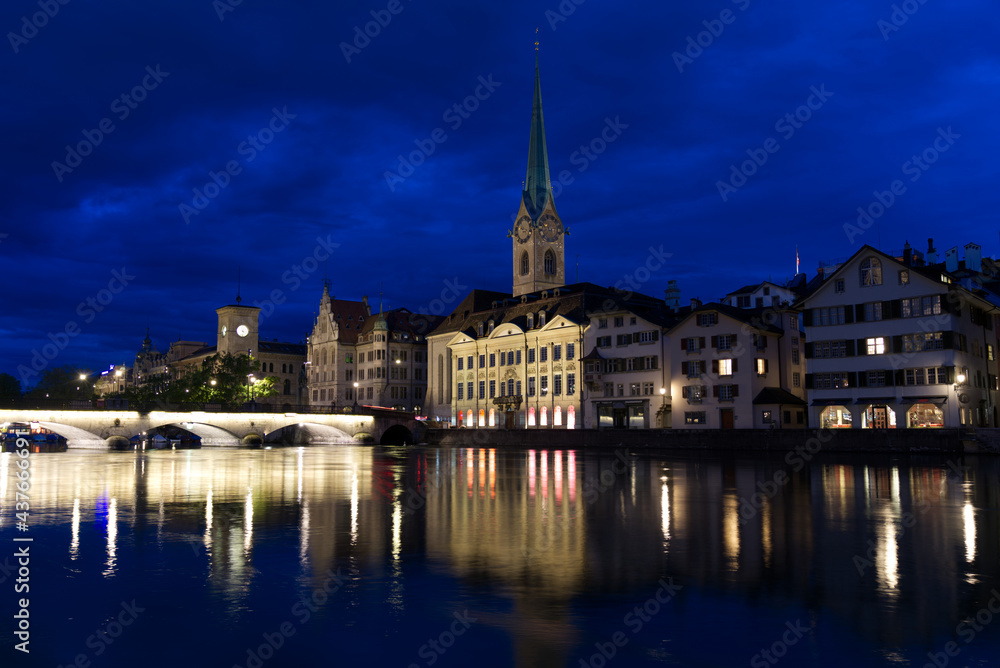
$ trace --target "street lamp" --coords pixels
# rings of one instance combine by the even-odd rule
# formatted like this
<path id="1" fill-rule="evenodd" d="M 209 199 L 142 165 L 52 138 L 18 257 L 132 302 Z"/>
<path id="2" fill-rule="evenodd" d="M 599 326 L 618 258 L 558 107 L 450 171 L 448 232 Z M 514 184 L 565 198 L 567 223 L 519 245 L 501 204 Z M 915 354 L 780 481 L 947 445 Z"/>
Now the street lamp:
<path id="1" fill-rule="evenodd" d="M 354 389 L 354 412 L 358 411 L 357 410 L 358 404 L 357 400 L 358 398 L 358 393 L 359 383 L 354 381 L 353 385 Z"/>
<path id="2" fill-rule="evenodd" d="M 661 417 L 661 427 L 665 427 L 665 400 L 666 388 L 661 386 L 659 389 L 659 393 L 661 394 L 661 411 L 660 409 Z"/>

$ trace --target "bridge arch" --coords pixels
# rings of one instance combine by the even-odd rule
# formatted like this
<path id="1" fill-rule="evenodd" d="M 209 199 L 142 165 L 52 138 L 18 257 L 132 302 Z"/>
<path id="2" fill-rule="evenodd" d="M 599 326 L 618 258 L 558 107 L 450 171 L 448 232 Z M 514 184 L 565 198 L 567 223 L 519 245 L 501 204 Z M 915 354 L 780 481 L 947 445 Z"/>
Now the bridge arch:
<path id="1" fill-rule="evenodd" d="M 67 447 L 99 449 L 106 448 L 109 444 L 109 440 L 102 436 L 81 428 L 57 422 L 45 421 L 33 421 L 34 423 L 67 439 Z M 29 422 L 20 421 L 12 424 L 22 424 L 29 426 Z"/>
<path id="2" fill-rule="evenodd" d="M 410 445 L 414 444 L 414 437 L 412 432 L 406 426 L 399 424 L 395 424 L 388 427 L 382 434 L 379 443 L 382 445 Z"/>
<path id="3" fill-rule="evenodd" d="M 159 424 L 152 422 L 145 431 L 151 431 L 165 427 L 171 427 L 191 433 L 201 438 L 202 446 L 234 446 L 242 444 L 244 440 L 240 435 L 217 426 L 203 423 L 183 421 L 172 421 Z"/>

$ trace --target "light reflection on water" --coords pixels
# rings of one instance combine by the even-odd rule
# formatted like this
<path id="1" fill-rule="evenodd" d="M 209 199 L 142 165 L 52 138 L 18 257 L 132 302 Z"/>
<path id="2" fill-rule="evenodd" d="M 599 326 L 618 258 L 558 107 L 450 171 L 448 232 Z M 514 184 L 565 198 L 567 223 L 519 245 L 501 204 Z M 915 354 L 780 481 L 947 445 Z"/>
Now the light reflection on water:
<path id="1" fill-rule="evenodd" d="M 728 665 L 746 662 L 793 619 L 808 621 L 811 637 L 797 651 L 795 665 L 917 663 L 954 636 L 955 625 L 982 607 L 999 584 L 998 462 L 985 458 L 960 476 L 942 460 L 842 456 L 792 471 L 779 459 L 615 451 L 380 448 L 333 446 L 270 450 L 195 450 L 131 453 L 60 453 L 32 455 L 32 527 L 39 543 L 57 547 L 42 602 L 64 631 L 50 638 L 54 662 L 64 663 L 122 598 L 144 598 L 156 621 L 123 637 L 117 657 L 126 666 L 126 652 L 156 647 L 189 614 L 201 614 L 210 639 L 200 649 L 224 666 L 242 660 L 245 645 L 288 618 L 295 600 L 310 596 L 340 568 L 347 581 L 300 634 L 270 665 L 294 665 L 342 638 L 345 658 L 371 656 L 405 665 L 428 665 L 418 652 L 425 640 L 446 630 L 456 610 L 471 609 L 479 620 L 467 639 L 438 658 L 448 665 L 577 665 L 623 626 L 623 614 L 652 595 L 664 577 L 683 585 L 682 593 L 621 648 L 622 665 Z M 12 454 L 0 454 L 1 529 L 8 533 L 14 511 Z M 965 649 L 964 660 L 1000 649 L 998 628 L 988 627 Z M 788 473 L 788 484 L 773 485 L 778 470 Z M 726 643 L 712 640 L 723 623 Z"/>

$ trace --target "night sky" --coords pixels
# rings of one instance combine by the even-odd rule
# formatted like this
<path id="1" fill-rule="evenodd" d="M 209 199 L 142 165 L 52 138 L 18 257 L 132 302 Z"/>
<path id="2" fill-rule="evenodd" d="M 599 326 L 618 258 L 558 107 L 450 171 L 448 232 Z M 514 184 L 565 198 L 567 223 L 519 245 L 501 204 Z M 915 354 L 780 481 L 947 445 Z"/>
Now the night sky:
<path id="1" fill-rule="evenodd" d="M 819 261 L 847 257 L 865 243 L 891 251 L 934 237 L 939 250 L 976 240 L 986 255 L 998 255 L 1000 8 L 990 0 L 809 2 L 742 0 L 683 2 L 546 2 L 189 0 L 154 2 L 7 0 L 0 11 L 4 39 L 0 88 L 5 139 L 0 166 L 0 256 L 5 261 L 0 368 L 31 384 L 38 379 L 17 372 L 51 341 L 49 366 L 67 364 L 94 371 L 132 361 L 147 328 L 161 351 L 174 339 L 215 341 L 216 307 L 234 302 L 240 265 L 244 304 L 283 300 L 262 323 L 261 337 L 302 341 L 311 327 L 326 270 L 337 298 L 378 300 L 381 283 L 387 307 L 448 312 L 472 288 L 511 290 L 511 218 L 518 208 L 527 159 L 537 26 L 550 167 L 560 215 L 567 226 L 567 276 L 610 286 L 660 265 L 639 290 L 662 297 L 668 279 L 678 279 L 683 298 L 715 299 L 744 284 L 791 277 L 798 245 L 803 270 L 813 276 Z M 879 213 L 895 182 L 897 194 L 878 219 L 857 228 L 858 206 Z M 649 259 L 660 246 L 667 259 Z"/>

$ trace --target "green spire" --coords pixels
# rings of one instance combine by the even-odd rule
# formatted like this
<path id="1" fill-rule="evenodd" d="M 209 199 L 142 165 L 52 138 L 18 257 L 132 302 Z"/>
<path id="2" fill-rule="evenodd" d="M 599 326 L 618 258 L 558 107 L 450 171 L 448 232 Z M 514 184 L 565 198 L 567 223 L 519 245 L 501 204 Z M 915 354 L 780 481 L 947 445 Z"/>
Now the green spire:
<path id="1" fill-rule="evenodd" d="M 524 203 L 532 219 L 536 220 L 552 196 L 547 155 L 541 94 L 539 72 L 537 46 L 536 49 L 535 85 L 529 146 L 529 156 L 523 196 Z"/>

